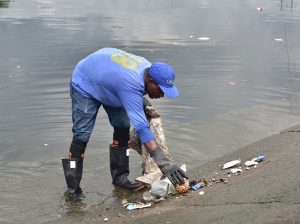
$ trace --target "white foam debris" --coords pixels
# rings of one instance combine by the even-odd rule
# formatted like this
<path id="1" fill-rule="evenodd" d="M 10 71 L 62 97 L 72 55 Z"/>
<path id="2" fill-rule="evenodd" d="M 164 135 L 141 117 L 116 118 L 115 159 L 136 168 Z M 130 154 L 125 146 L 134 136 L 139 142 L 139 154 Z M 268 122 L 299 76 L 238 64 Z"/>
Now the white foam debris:
<path id="1" fill-rule="evenodd" d="M 201 41 L 206 41 L 211 39 L 208 37 L 198 37 L 197 39 Z"/>

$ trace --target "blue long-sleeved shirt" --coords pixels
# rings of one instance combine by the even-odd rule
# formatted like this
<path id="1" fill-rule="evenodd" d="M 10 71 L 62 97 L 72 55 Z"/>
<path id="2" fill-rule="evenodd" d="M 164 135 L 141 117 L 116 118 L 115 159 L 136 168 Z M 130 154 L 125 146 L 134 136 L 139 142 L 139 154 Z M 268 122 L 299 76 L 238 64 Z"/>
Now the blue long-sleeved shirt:
<path id="1" fill-rule="evenodd" d="M 145 69 L 151 66 L 151 63 L 145 58 L 131 54 L 121 50 L 113 48 L 103 48 L 81 60 L 74 69 L 72 77 L 72 85 L 75 90 L 84 96 L 91 97 L 101 102 L 102 104 L 114 107 L 124 107 L 130 120 L 134 127 L 142 143 L 155 139 L 153 134 L 151 131 L 143 109 L 143 96 L 146 94 L 144 84 L 144 73 Z"/>

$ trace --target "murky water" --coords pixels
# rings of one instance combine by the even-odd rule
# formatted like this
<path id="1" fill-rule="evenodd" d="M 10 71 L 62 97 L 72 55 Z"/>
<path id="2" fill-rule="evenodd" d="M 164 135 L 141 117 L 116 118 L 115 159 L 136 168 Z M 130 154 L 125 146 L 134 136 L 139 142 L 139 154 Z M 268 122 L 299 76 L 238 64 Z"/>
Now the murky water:
<path id="1" fill-rule="evenodd" d="M 192 168 L 286 128 L 300 123 L 300 81 L 300 10 L 299 1 L 287 0 L 240 1 L 236 0 L 166 1 L 149 0 L 143 1 L 105 0 L 101 1 L 53 0 L 0 0 L 0 137 L 1 143 L 0 166 L 0 223 L 40 223 L 57 219 L 61 216 L 72 215 L 63 200 L 65 185 L 60 159 L 68 150 L 71 138 L 71 123 L 70 102 L 68 90 L 70 75 L 75 64 L 84 56 L 102 47 L 110 46 L 124 49 L 130 52 L 142 55 L 152 61 L 164 61 L 173 65 L 177 74 L 176 82 L 181 94 L 176 100 L 166 99 L 152 101 L 162 115 L 170 150 L 176 163 L 186 163 L 188 168 Z M 82 183 L 86 198 L 83 202 L 86 210 L 112 195 L 112 187 L 109 173 L 108 146 L 111 140 L 111 129 L 104 113 L 101 109 L 87 152 Z M 132 177 L 139 174 L 140 157 L 132 152 L 131 163 Z"/>

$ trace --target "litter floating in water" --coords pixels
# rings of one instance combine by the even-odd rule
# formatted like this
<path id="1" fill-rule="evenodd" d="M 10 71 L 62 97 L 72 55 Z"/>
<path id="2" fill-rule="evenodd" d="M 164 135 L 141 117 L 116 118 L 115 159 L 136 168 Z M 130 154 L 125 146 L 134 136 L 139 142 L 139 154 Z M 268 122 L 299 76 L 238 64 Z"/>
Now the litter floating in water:
<path id="1" fill-rule="evenodd" d="M 151 203 L 143 204 L 145 203 L 138 202 L 136 203 L 129 203 L 124 205 L 124 208 L 125 206 L 127 210 L 131 210 L 140 209 L 144 208 L 151 207 Z"/>
<path id="2" fill-rule="evenodd" d="M 276 38 L 273 40 L 280 42 L 282 42 L 284 40 L 280 38 Z"/>
<path id="3" fill-rule="evenodd" d="M 255 8 L 258 10 L 256 11 L 260 11 L 264 10 L 260 7 Z"/>
<path id="4" fill-rule="evenodd" d="M 180 44 L 177 42 L 172 43 L 175 45 L 176 45 Z"/>
<path id="5" fill-rule="evenodd" d="M 104 222 L 107 222 L 109 219 L 108 218 L 104 218 Z"/>
<path id="6" fill-rule="evenodd" d="M 44 146 L 48 146 L 47 142 L 46 144 L 45 142 Z"/>
<path id="7" fill-rule="evenodd" d="M 230 170 L 231 173 L 235 175 L 237 175 L 241 173 L 242 173 L 242 169 L 236 168 L 234 168 Z"/>
<path id="8" fill-rule="evenodd" d="M 200 37 L 196 39 L 199 39 L 197 40 L 206 41 L 211 39 L 208 37 Z"/>
<path id="9" fill-rule="evenodd" d="M 240 160 L 235 160 L 228 162 L 223 165 L 223 169 L 225 169 L 229 168 L 234 167 L 241 164 L 241 160 L 239 159 Z"/>

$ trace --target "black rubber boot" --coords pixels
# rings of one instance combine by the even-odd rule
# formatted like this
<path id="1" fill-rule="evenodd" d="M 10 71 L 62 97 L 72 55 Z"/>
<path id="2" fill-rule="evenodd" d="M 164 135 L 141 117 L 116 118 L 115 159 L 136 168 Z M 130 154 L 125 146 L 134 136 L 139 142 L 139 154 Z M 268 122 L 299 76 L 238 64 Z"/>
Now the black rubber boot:
<path id="1" fill-rule="evenodd" d="M 125 188 L 131 191 L 138 191 L 144 188 L 144 185 L 140 183 L 133 183 L 128 180 L 129 170 L 129 157 L 126 153 L 128 147 L 112 147 L 110 144 L 110 167 L 112 179 L 112 183 L 116 186 Z"/>
<path id="2" fill-rule="evenodd" d="M 62 159 L 62 163 L 64 171 L 64 173 L 67 185 L 67 192 L 71 195 L 69 196 L 75 197 L 80 196 L 82 193 L 82 191 L 80 187 L 80 182 L 82 178 L 83 166 L 83 159 L 81 158 L 69 158 L 67 159 Z"/>

